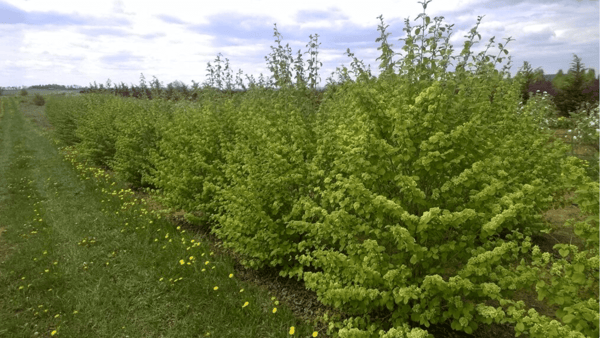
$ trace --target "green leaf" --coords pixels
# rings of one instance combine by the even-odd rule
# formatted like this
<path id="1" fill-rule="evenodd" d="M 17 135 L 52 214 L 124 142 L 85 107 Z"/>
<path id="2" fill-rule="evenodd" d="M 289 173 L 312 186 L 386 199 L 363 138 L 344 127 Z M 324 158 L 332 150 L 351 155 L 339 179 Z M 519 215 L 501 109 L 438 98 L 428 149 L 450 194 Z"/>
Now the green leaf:
<path id="1" fill-rule="evenodd" d="M 584 271 L 585 270 L 585 266 L 583 264 L 579 263 L 578 263 L 573 266 L 575 271 L 580 273 Z"/>
<path id="2" fill-rule="evenodd" d="M 523 323 L 521 322 L 520 322 L 515 326 L 515 330 L 518 332 L 520 332 L 524 331 L 525 328 Z"/>
<path id="3" fill-rule="evenodd" d="M 416 263 L 418 260 L 417 256 L 415 255 L 413 255 L 410 260 L 411 265 L 412 264 L 416 264 Z"/>
<path id="4" fill-rule="evenodd" d="M 547 295 L 548 294 L 546 290 L 541 290 L 539 291 L 538 292 L 538 301 L 542 301 Z"/>
<path id="5" fill-rule="evenodd" d="M 572 320 L 576 317 L 572 314 L 567 314 L 569 315 L 564 316 L 562 319 L 564 323 L 568 324 L 572 322 Z"/>
<path id="6" fill-rule="evenodd" d="M 577 272 L 573 274 L 572 278 L 573 282 L 574 282 L 578 284 L 585 284 L 586 280 L 586 278 L 585 274 L 580 272 Z"/>
<path id="7" fill-rule="evenodd" d="M 568 256 L 570 251 L 568 250 L 570 249 L 560 249 L 559 252 L 562 257 L 566 257 Z"/>

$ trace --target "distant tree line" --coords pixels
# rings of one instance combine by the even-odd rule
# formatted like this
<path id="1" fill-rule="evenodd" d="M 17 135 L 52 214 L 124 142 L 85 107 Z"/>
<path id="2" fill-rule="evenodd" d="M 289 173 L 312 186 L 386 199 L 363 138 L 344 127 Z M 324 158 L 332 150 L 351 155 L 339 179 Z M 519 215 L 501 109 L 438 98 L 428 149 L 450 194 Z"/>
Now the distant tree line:
<path id="1" fill-rule="evenodd" d="M 83 87 L 76 85 L 70 85 L 64 86 L 66 85 L 52 84 L 48 84 L 44 85 L 36 85 L 27 87 L 27 89 L 35 89 L 56 90 L 75 90 L 80 89 Z"/>

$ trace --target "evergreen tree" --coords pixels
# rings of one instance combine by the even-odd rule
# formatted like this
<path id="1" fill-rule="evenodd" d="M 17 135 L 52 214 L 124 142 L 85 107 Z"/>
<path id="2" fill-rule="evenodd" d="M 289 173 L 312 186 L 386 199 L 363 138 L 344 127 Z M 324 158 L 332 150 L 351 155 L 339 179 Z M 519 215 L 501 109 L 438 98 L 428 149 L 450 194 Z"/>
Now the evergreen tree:
<path id="1" fill-rule="evenodd" d="M 525 81 L 522 85 L 521 90 L 521 95 L 523 104 L 526 104 L 530 96 L 530 86 L 533 84 L 544 80 L 544 73 L 540 66 L 534 70 L 528 62 L 525 60 L 523 65 L 519 71 L 524 77 Z"/>
<path id="2" fill-rule="evenodd" d="M 552 83 L 554 87 L 558 90 L 564 88 L 566 80 L 566 76 L 563 72 L 562 69 L 559 69 L 559 70 L 555 76 L 552 80 Z"/>
<path id="3" fill-rule="evenodd" d="M 568 117 L 570 112 L 575 112 L 581 103 L 589 101 L 589 95 L 584 94 L 584 89 L 586 89 L 585 82 L 585 69 L 583 64 L 578 56 L 574 54 L 574 58 L 568 75 L 565 80 L 563 88 L 559 88 L 557 96 L 555 98 L 555 102 L 561 116 Z"/>

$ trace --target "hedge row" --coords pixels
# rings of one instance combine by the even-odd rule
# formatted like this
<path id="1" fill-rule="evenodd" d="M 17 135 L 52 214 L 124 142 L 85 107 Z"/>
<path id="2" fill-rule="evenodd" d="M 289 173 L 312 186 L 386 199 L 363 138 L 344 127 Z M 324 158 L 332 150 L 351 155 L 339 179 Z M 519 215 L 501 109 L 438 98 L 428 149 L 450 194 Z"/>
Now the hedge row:
<path id="1" fill-rule="evenodd" d="M 318 109 L 301 91 L 285 87 L 277 91 L 256 88 L 234 98 L 215 99 L 209 96 L 197 103 L 172 103 L 160 100 L 145 101 L 98 95 L 48 99 L 47 111 L 60 140 L 75 145 L 97 163 L 111 168 L 134 184 L 154 188 L 164 205 L 190 213 L 190 220 L 212 221 L 215 234 L 244 258 L 244 264 L 257 268 L 267 266 L 280 268 L 281 275 L 301 278 L 323 303 L 340 308 L 352 316 L 331 326 L 342 337 L 422 337 L 427 332 L 415 326 L 449 322 L 453 329 L 469 333 L 490 322 L 514 324 L 516 332 L 535 337 L 580 337 L 598 334 L 598 212 L 588 208 L 592 216 L 576 229 L 588 245 L 583 251 L 572 245 L 557 246 L 564 258 L 556 259 L 532 244 L 530 237 L 546 230 L 540 213 L 550 207 L 556 195 L 580 187 L 583 204 L 598 203 L 598 184 L 587 179 L 582 161 L 566 156 L 567 147 L 559 141 L 550 142 L 552 134 L 538 125 L 544 113 L 531 105 L 519 110 L 521 78 L 511 79 L 485 55 L 475 57 L 471 68 L 468 43 L 460 56 L 465 57 L 454 72 L 446 72 L 447 58 L 424 57 L 427 50 L 448 56 L 452 46 L 438 47 L 435 39 L 424 39 L 426 32 L 440 38 L 439 20 L 431 28 L 427 19 L 415 37 L 409 34 L 405 47 L 407 53 L 397 74 L 388 68 L 378 79 L 362 76 L 326 92 Z M 536 289 L 539 297 L 559 306 L 558 321 L 543 316 L 512 298 L 517 290 Z"/>

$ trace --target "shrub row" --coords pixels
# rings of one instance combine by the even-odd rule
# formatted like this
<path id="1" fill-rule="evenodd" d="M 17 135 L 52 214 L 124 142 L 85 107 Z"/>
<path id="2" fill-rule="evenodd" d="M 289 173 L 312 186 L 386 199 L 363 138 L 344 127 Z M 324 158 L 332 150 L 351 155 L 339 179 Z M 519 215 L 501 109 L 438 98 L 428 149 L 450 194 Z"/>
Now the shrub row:
<path id="1" fill-rule="evenodd" d="M 153 188 L 166 206 L 187 211 L 189 221 L 213 221 L 213 231 L 251 267 L 277 266 L 283 276 L 297 277 L 316 292 L 321 302 L 344 310 L 350 317 L 330 325 L 342 337 L 424 337 L 427 332 L 415 326 L 449 322 L 453 329 L 470 333 L 486 323 L 512 323 L 518 334 L 525 333 L 532 337 L 580 337 L 598 334 L 598 244 L 598 210 L 585 208 L 592 216 L 574 228 L 589 245 L 582 250 L 572 245 L 558 245 L 562 258 L 558 260 L 531 243 L 531 236 L 547 231 L 539 215 L 553 203 L 553 196 L 578 188 L 582 206 L 598 202 L 598 184 L 588 180 L 581 160 L 564 156 L 568 148 L 560 141 L 550 142 L 551 133 L 539 125 L 545 113 L 531 104 L 519 109 L 521 78 L 512 79 L 494 66 L 503 59 L 469 53 L 477 29 L 471 31 L 454 72 L 446 71 L 452 46 L 437 41 L 450 36 L 449 27 L 422 14 L 422 25 L 411 29 L 407 22 L 404 59 L 392 63 L 390 46 L 383 40 L 382 75 L 375 79 L 355 63 L 356 81 L 347 81 L 326 92 L 318 109 L 302 90 L 284 86 L 277 92 L 258 87 L 236 97 L 218 99 L 210 95 L 196 103 L 134 100 L 93 94 L 79 97 L 48 99 L 47 110 L 58 137 L 67 144 L 75 144 L 95 162 L 111 168 L 135 185 Z M 516 291 L 536 288 L 539 298 L 558 305 L 557 322 L 512 299 Z M 501 54 L 507 50 L 499 44 Z"/>

